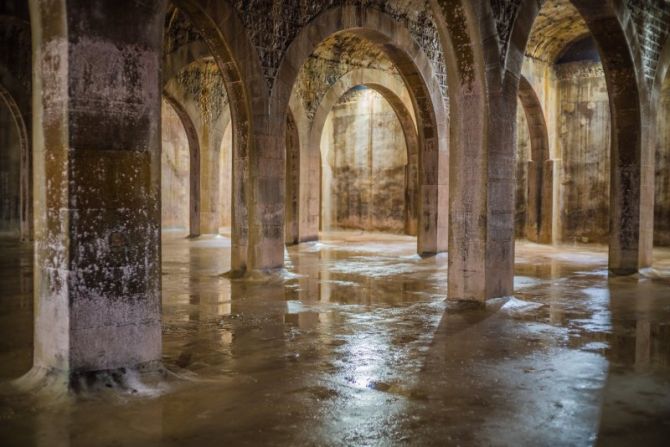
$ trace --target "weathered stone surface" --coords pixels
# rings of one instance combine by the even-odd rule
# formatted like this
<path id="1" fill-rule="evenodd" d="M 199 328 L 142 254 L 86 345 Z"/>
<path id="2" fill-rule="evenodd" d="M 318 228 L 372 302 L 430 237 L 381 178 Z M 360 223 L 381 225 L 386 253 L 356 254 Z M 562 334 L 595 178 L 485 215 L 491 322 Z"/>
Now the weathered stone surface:
<path id="1" fill-rule="evenodd" d="M 332 196 L 325 202 L 331 205 L 322 209 L 324 230 L 340 228 L 401 233 L 406 230 L 407 208 L 407 179 L 408 150 L 404 140 L 403 130 L 391 105 L 378 93 L 371 89 L 349 91 L 334 107 L 326 123 L 327 133 L 323 136 L 321 149 L 324 163 L 323 171 L 331 173 L 323 182 L 323 197 Z"/>
<path id="2" fill-rule="evenodd" d="M 84 3 L 65 0 L 44 2 L 35 0 L 31 6 L 34 35 L 34 57 L 38 80 L 34 93 L 35 115 L 35 163 L 36 263 L 35 276 L 36 306 L 35 367 L 45 371 L 57 371 L 69 376 L 76 373 L 157 364 L 161 356 L 160 299 L 160 74 L 162 29 L 165 11 L 162 3 L 122 5 L 99 1 Z"/>
<path id="3" fill-rule="evenodd" d="M 351 3 L 361 8 L 376 9 L 388 14 L 410 30 L 415 40 L 429 56 L 442 86 L 446 89 L 446 69 L 436 29 L 426 0 L 403 0 L 399 1 L 377 0 L 357 0 L 353 2 L 342 0 L 327 0 L 319 2 L 308 2 L 301 0 L 282 1 L 278 0 L 267 1 L 261 0 L 244 1 L 236 0 L 235 5 L 259 53 L 268 83 L 272 85 L 284 51 L 303 26 L 319 14 L 331 7 Z"/>
<path id="4" fill-rule="evenodd" d="M 659 245 L 664 246 L 670 246 L 670 123 L 670 76 L 668 76 L 665 81 L 662 91 L 660 105 L 657 114 L 657 131 L 658 137 L 655 154 L 655 204 L 654 227 L 654 242 Z"/>
<path id="5" fill-rule="evenodd" d="M 560 109 L 558 138 L 560 143 L 562 164 L 560 204 L 561 240 L 565 242 L 588 242 L 607 243 L 609 234 L 610 144 L 610 109 L 604 75 L 600 64 L 588 63 L 570 63 L 558 67 L 560 99 L 559 105 Z"/>

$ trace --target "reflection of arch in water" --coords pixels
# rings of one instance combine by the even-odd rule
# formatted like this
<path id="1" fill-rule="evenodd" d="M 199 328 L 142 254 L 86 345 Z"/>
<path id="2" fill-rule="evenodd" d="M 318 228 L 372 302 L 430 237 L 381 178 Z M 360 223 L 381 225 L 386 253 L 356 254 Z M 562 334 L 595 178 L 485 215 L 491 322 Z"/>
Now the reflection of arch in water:
<path id="1" fill-rule="evenodd" d="M 411 103 L 404 83 L 399 79 L 395 79 L 389 76 L 385 76 L 376 70 L 368 69 L 357 69 L 348 73 L 337 81 L 327 92 L 321 101 L 315 115 L 309 136 L 309 145 L 307 149 L 310 157 L 321 157 L 320 144 L 324 126 L 327 116 L 342 96 L 353 88 L 359 86 L 365 86 L 377 92 L 390 104 L 400 123 L 405 139 L 408 163 L 407 170 L 405 232 L 416 236 L 418 215 L 419 175 L 419 142 L 414 118 L 410 112 Z M 318 205 L 320 201 L 312 201 L 311 206 Z M 307 211 L 312 214 L 320 211 L 311 209 Z"/>
<path id="2" fill-rule="evenodd" d="M 19 194 L 20 198 L 19 211 L 19 238 L 24 241 L 31 239 L 33 226 L 32 217 L 32 171 L 31 166 L 32 160 L 30 148 L 30 140 L 26 123 L 17 102 L 6 88 L 0 83 L 0 102 L 6 105 L 14 122 L 19 140 L 20 161 L 19 166 Z"/>

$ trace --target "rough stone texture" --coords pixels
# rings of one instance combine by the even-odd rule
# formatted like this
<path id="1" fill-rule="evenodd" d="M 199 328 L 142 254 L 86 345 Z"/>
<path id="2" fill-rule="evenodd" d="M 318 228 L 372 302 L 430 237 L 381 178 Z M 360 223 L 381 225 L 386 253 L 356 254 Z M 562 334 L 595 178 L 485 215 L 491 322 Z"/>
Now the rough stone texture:
<path id="1" fill-rule="evenodd" d="M 566 242 L 590 242 L 607 243 L 609 232 L 609 224 L 610 118 L 607 88 L 601 65 L 587 62 L 562 64 L 557 67 L 559 82 L 560 100 L 559 137 L 563 161 L 561 179 L 561 239 Z"/>
<path id="2" fill-rule="evenodd" d="M 160 292 L 160 74 L 164 11 L 164 2 L 121 4 L 97 0 L 89 2 L 34 0 L 31 5 L 32 28 L 37 31 L 33 47 L 37 81 L 34 90 L 35 118 L 34 173 L 36 226 L 35 283 L 35 367 L 42 371 L 59 371 L 67 376 L 92 371 L 153 365 L 161 359 Z"/>
<path id="3" fill-rule="evenodd" d="M 490 0 L 490 2 L 496 24 L 496 28 L 498 35 L 498 40 L 501 58 L 501 65 L 504 65 L 504 60 L 507 52 L 507 48 L 509 43 L 510 35 L 518 10 L 522 0 Z"/>
<path id="4" fill-rule="evenodd" d="M 298 95 L 303 104 L 306 116 L 309 120 L 313 120 L 316 110 L 328 89 L 347 73 L 360 68 L 367 68 L 385 71 L 389 74 L 400 77 L 400 73 L 392 62 L 387 56 L 384 50 L 359 36 L 348 33 L 343 33 L 332 36 L 321 43 L 315 51 L 300 69 L 296 83 L 293 89 L 292 95 Z"/>
<path id="5" fill-rule="evenodd" d="M 549 0 L 544 3 L 533 25 L 526 48 L 526 55 L 534 59 L 538 59 L 545 62 L 554 63 L 564 49 L 572 42 L 589 33 L 588 27 L 581 15 L 569 0 Z"/>
<path id="6" fill-rule="evenodd" d="M 194 27 L 191 21 L 178 9 L 171 4 L 166 15 L 164 41 L 163 50 L 165 54 L 170 54 L 191 43 L 202 40 L 202 37 Z"/>
<path id="7" fill-rule="evenodd" d="M 301 0 L 250 0 L 235 0 L 235 5 L 260 56 L 268 85 L 272 85 L 284 51 L 303 26 L 320 13 L 333 6 L 339 6 L 343 4 L 351 4 L 365 8 L 373 8 L 388 14 L 408 28 L 416 41 L 426 53 L 431 61 L 435 72 L 446 94 L 446 68 L 435 24 L 431 16 L 431 10 L 426 0 L 327 0 L 316 2 Z"/>
<path id="8" fill-rule="evenodd" d="M 636 29 L 643 57 L 643 68 L 645 77 L 649 83 L 653 82 L 655 76 L 660 54 L 662 47 L 670 33 L 670 3 L 666 0 L 626 0 L 626 5 L 629 9 Z"/>
<path id="9" fill-rule="evenodd" d="M 322 206 L 324 229 L 356 229 L 402 233 L 406 229 L 407 209 L 406 197 L 408 156 L 402 128 L 391 105 L 378 93 L 371 89 L 357 90 L 347 93 L 333 109 L 326 125 L 327 133 L 322 141 L 323 162 L 328 165 L 322 169 L 330 173 L 323 183 L 324 204 L 329 203 L 330 207 Z"/>

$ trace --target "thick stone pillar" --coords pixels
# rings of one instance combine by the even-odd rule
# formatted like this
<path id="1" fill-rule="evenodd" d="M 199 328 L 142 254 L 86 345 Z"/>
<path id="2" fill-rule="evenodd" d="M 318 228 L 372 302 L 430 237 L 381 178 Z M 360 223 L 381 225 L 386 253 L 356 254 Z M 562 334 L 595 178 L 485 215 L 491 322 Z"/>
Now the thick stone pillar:
<path id="1" fill-rule="evenodd" d="M 515 203 L 514 199 L 516 182 L 515 165 L 516 119 L 509 119 L 516 116 L 517 92 L 511 81 L 507 80 L 500 89 L 490 89 L 487 133 L 488 179 L 486 192 L 487 196 L 486 241 L 486 298 L 506 296 L 513 294 L 515 226 Z"/>
<path id="2" fill-rule="evenodd" d="M 482 26 L 486 23 L 486 4 L 482 2 L 440 1 L 430 1 L 442 37 L 447 59 L 450 104 L 449 203 L 449 250 L 448 299 L 484 301 L 490 298 L 506 296 L 513 294 L 514 260 L 515 121 L 518 89 L 511 75 L 502 76 L 496 62 L 491 59 L 486 63 L 484 58 L 492 58 L 497 52 L 494 28 Z"/>
<path id="3" fill-rule="evenodd" d="M 160 296 L 160 130 L 161 96 L 160 73 L 164 16 L 164 2 L 114 2 L 103 0 L 31 0 L 34 71 L 34 178 L 36 229 L 35 271 L 35 368 L 70 375 L 84 372 L 156 365 L 161 357 Z"/>

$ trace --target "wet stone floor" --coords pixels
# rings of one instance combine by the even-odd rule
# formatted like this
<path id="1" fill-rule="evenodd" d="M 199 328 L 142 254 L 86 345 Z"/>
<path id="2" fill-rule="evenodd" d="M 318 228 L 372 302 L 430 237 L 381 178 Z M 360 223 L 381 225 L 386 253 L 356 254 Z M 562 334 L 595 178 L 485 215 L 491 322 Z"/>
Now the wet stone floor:
<path id="1" fill-rule="evenodd" d="M 16 393 L 10 381 L 30 369 L 32 334 L 32 273 L 30 248 L 1 244 L 0 277 L 0 445 L 68 446 L 351 445 L 668 445 L 670 437 L 670 250 L 657 250 L 655 268 L 635 277 L 608 279 L 605 247 L 551 247 L 519 242 L 516 251 L 516 296 L 490 301 L 485 307 L 446 302 L 447 254 L 423 259 L 415 255 L 415 240 L 409 237 L 358 233 L 328 233 L 319 241 L 286 249 L 286 269 L 282 273 L 231 280 L 221 275 L 229 269 L 229 239 L 205 236 L 194 241 L 167 235 L 163 246 L 163 373 L 150 379 L 129 371 L 120 385 L 85 391 L 76 396 Z"/>

